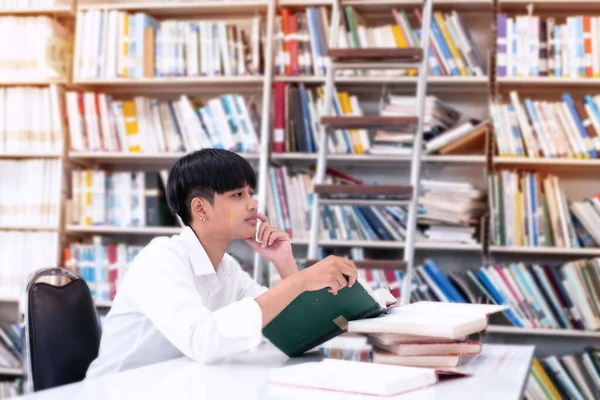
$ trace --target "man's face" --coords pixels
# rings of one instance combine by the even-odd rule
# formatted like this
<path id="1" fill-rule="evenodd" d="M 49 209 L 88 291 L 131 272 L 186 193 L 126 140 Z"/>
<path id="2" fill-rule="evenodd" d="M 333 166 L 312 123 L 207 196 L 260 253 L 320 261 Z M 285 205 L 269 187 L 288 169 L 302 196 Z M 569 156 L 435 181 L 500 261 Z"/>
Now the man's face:
<path id="1" fill-rule="evenodd" d="M 257 203 L 253 196 L 255 191 L 249 186 L 224 193 L 214 195 L 214 203 L 209 220 L 216 231 L 218 231 L 228 236 L 232 239 L 239 239 L 250 238 L 256 233 L 257 217 Z"/>

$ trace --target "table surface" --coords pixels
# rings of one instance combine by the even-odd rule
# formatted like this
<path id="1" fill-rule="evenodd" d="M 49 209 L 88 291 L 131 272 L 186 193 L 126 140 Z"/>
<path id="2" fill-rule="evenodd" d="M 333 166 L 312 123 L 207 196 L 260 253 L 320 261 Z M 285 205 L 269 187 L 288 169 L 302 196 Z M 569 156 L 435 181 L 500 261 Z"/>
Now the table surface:
<path id="1" fill-rule="evenodd" d="M 373 399 L 373 396 L 356 396 L 318 390 L 299 389 L 266 384 L 269 369 L 303 362 L 320 360 L 317 352 L 299 358 L 289 359 L 270 344 L 263 344 L 254 351 L 242 353 L 213 365 L 201 365 L 187 358 L 180 358 L 161 363 L 43 391 L 20 397 L 24 399 L 39 400 L 88 399 L 92 400 L 123 399 L 190 399 L 249 400 L 304 399 L 318 400 L 343 399 Z M 522 398 L 533 356 L 534 346 L 497 345 L 487 344 L 480 355 L 470 358 L 459 370 L 473 374 L 472 376 L 444 381 L 429 387 L 386 399 L 417 400 L 438 399 L 516 400 Z"/>

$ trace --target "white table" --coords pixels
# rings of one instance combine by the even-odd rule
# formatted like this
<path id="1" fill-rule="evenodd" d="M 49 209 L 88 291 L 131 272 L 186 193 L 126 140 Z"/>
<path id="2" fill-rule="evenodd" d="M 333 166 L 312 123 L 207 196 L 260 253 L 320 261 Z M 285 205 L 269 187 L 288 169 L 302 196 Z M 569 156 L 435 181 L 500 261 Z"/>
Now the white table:
<path id="1" fill-rule="evenodd" d="M 21 397 L 30 400 L 96 399 L 100 400 L 121 399 L 160 399 L 229 400 L 300 399 L 304 400 L 339 399 L 365 399 L 365 397 L 343 395 L 322 391 L 308 391 L 304 389 L 278 388 L 266 384 L 268 369 L 301 362 L 319 360 L 314 354 L 290 360 L 271 345 L 264 345 L 252 352 L 246 352 L 214 365 L 201 365 L 186 358 L 182 358 L 43 391 Z M 512 400 L 522 399 L 532 360 L 534 346 L 484 345 L 482 354 L 469 360 L 467 364 L 457 369 L 474 374 L 473 376 L 441 382 L 430 387 L 395 397 L 392 399 L 411 400 L 445 399 Z"/>

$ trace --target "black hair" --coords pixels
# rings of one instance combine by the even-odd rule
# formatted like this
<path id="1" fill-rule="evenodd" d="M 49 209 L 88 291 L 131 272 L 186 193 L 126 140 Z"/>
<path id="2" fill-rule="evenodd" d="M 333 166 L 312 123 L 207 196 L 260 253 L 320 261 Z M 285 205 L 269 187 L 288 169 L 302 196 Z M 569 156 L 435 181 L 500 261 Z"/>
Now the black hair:
<path id="1" fill-rule="evenodd" d="M 179 159 L 173 167 L 169 175 L 166 191 L 167 204 L 172 213 L 179 215 L 185 225 L 191 225 L 192 221 L 191 212 L 191 202 L 193 198 L 198 197 L 206 199 L 210 204 L 214 204 L 214 193 L 220 194 L 242 188 L 247 185 L 254 189 L 256 185 L 256 175 L 248 161 L 236 153 L 222 149 L 207 148 L 190 153 Z"/>

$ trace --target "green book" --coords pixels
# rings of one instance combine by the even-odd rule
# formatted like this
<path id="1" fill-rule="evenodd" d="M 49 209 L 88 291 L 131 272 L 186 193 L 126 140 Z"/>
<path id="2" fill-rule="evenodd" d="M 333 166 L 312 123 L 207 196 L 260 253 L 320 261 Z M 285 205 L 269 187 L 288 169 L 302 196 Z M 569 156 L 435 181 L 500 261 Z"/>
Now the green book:
<path id="1" fill-rule="evenodd" d="M 389 295 L 391 302 L 394 297 L 388 292 L 382 296 L 380 291 L 373 293 L 365 281 L 359 280 L 351 287 L 344 287 L 335 296 L 324 289 L 301 294 L 267 325 L 263 329 L 263 335 L 274 345 L 289 357 L 296 357 L 345 332 L 349 321 L 378 316 L 387 311 L 384 300 L 378 300 L 378 297 L 382 299 Z"/>

